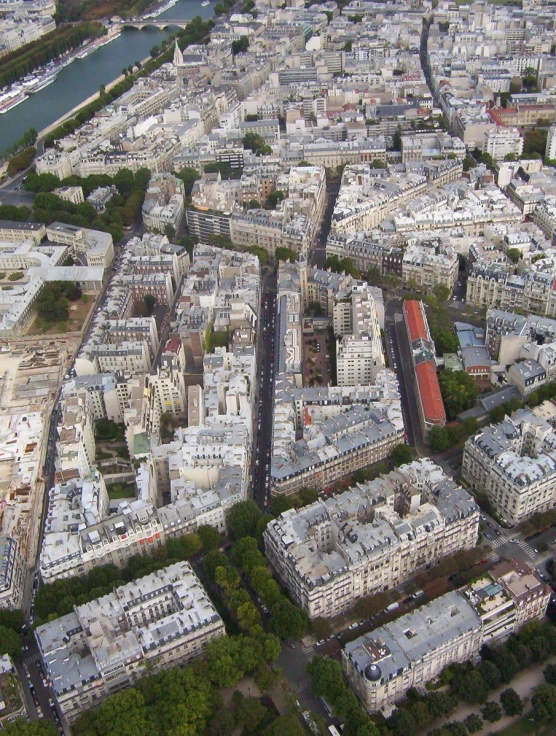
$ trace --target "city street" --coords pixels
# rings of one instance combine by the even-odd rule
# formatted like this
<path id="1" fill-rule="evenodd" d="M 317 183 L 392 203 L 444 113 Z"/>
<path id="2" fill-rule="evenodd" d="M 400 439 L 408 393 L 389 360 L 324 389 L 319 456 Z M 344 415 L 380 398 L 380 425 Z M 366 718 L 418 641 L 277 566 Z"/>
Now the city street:
<path id="1" fill-rule="evenodd" d="M 419 418 L 419 412 L 414 387 L 413 369 L 410 349 L 403 320 L 401 300 L 394 299 L 387 302 L 385 313 L 385 331 L 389 361 L 391 367 L 397 375 L 400 391 L 401 402 L 408 444 L 419 451 L 424 446 Z"/>
<path id="2" fill-rule="evenodd" d="M 258 390 L 256 402 L 254 455 L 253 462 L 253 498 L 261 509 L 265 510 L 268 506 L 268 500 L 270 484 L 269 468 L 272 431 L 274 374 L 274 368 L 277 358 L 275 354 L 276 284 L 276 273 L 267 271 L 263 275 L 261 318 L 258 347 Z"/>

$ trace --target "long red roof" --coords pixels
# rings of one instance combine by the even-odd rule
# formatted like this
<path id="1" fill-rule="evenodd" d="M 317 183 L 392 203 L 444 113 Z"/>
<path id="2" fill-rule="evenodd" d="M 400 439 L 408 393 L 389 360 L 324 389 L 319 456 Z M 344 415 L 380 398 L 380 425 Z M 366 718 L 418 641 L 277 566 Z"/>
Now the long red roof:
<path id="1" fill-rule="evenodd" d="M 418 364 L 415 368 L 421 401 L 425 418 L 425 420 L 438 423 L 446 419 L 445 411 L 435 366 L 432 360 Z"/>
<path id="2" fill-rule="evenodd" d="M 413 342 L 421 338 L 427 340 L 428 338 L 428 330 L 425 322 L 425 318 L 419 301 L 415 300 L 408 300 L 404 302 L 404 310 L 406 314 L 406 321 L 409 333 L 410 341 Z"/>

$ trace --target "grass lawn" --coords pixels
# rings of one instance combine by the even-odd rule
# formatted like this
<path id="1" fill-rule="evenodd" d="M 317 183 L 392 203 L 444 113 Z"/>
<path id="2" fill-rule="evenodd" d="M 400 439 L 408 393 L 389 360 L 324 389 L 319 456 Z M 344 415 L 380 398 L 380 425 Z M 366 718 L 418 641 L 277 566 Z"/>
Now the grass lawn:
<path id="1" fill-rule="evenodd" d="M 520 720 L 497 733 L 501 736 L 547 736 L 553 732 L 556 724 L 540 726 L 530 721 L 531 715 L 528 714 Z"/>
<path id="2" fill-rule="evenodd" d="M 68 319 L 57 322 L 46 320 L 39 314 L 36 315 L 26 334 L 31 335 L 58 334 L 66 332 L 79 332 L 89 313 L 95 303 L 93 299 L 80 300 L 70 303 Z"/>
<path id="3" fill-rule="evenodd" d="M 117 483 L 107 487 L 108 496 L 112 500 L 131 498 L 135 497 L 135 488 L 133 484 L 121 483 Z"/>

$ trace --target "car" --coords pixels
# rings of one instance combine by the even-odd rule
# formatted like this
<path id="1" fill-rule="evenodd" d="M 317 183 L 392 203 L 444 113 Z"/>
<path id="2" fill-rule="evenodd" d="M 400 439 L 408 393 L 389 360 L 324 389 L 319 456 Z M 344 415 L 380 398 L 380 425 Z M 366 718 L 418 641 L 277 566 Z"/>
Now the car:
<path id="1" fill-rule="evenodd" d="M 519 540 L 513 539 L 509 540 L 510 542 L 511 543 L 515 544 L 519 544 Z"/>

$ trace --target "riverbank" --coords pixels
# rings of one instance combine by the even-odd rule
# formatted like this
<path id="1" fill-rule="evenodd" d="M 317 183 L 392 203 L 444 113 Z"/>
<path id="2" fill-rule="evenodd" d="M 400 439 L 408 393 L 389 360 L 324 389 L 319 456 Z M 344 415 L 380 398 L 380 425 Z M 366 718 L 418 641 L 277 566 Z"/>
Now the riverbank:
<path id="1" fill-rule="evenodd" d="M 43 141 L 46 136 L 60 125 L 76 115 L 80 110 L 100 97 L 100 90 L 99 90 L 84 100 L 38 133 L 36 146 L 38 155 L 44 152 Z M 126 78 L 126 75 L 121 74 L 110 82 L 105 85 L 105 91 L 108 92 L 119 83 Z M 152 57 L 148 56 L 140 61 L 142 67 Z"/>

